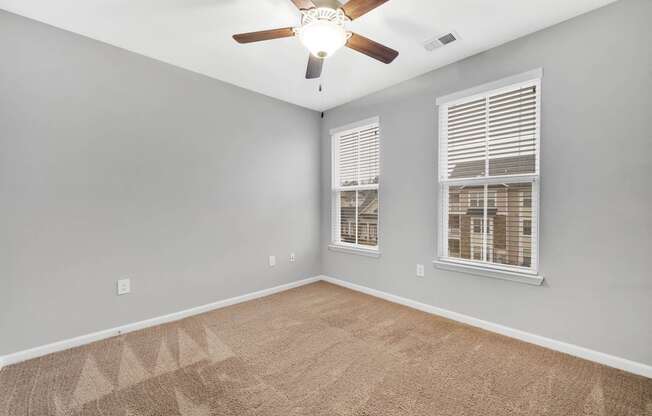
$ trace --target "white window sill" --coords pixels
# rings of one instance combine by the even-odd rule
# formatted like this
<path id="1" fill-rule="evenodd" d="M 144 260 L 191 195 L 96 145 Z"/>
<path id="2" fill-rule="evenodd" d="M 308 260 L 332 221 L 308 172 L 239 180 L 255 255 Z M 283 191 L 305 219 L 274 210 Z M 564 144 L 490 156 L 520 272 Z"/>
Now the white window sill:
<path id="1" fill-rule="evenodd" d="M 364 256 L 377 258 L 380 257 L 380 251 L 377 249 L 370 249 L 357 247 L 334 244 L 330 243 L 327 248 L 331 251 L 339 252 Z"/>
<path id="2" fill-rule="evenodd" d="M 436 268 L 446 270 L 460 272 L 479 276 L 488 277 L 511 281 L 538 286 L 542 285 L 544 278 L 540 275 L 515 271 L 502 270 L 492 268 L 460 263 L 452 261 L 442 260 L 434 260 L 433 263 Z"/>

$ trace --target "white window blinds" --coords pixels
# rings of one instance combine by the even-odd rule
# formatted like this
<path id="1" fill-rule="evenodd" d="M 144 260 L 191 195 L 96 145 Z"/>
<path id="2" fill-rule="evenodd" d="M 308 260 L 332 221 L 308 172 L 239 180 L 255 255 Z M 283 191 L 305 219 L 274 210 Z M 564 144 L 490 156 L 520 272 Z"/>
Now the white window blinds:
<path id="1" fill-rule="evenodd" d="M 441 213 L 439 232 L 439 260 L 466 263 L 491 268 L 498 268 L 530 273 L 537 272 L 538 188 L 539 158 L 538 160 L 540 83 L 538 78 L 464 97 L 440 105 L 439 152 L 439 172 Z"/>
<path id="2" fill-rule="evenodd" d="M 379 172 L 379 126 L 377 122 L 361 127 L 334 134 L 332 138 L 333 152 L 332 166 L 333 170 L 333 186 L 332 197 L 333 203 L 332 240 L 333 244 L 356 246 L 367 248 L 376 248 L 378 244 L 378 198 Z"/>
<path id="3" fill-rule="evenodd" d="M 446 167 L 445 177 L 449 179 L 536 173 L 537 136 L 536 138 L 537 91 L 536 85 L 529 85 L 504 92 L 497 93 L 468 102 L 447 106 L 445 115 L 447 140 L 444 144 L 442 157 Z"/>
<path id="4" fill-rule="evenodd" d="M 487 158 L 490 176 L 530 173 L 536 173 L 536 138 L 537 123 L 536 116 L 537 85 L 530 85 L 513 90 L 493 95 L 488 98 L 487 124 L 488 128 L 487 141 Z"/>
<path id="5" fill-rule="evenodd" d="M 360 185 L 377 184 L 379 175 L 379 129 L 377 125 L 373 125 L 365 128 L 344 133 L 338 135 L 338 156 L 336 166 L 339 173 L 339 186 L 343 187 Z"/>

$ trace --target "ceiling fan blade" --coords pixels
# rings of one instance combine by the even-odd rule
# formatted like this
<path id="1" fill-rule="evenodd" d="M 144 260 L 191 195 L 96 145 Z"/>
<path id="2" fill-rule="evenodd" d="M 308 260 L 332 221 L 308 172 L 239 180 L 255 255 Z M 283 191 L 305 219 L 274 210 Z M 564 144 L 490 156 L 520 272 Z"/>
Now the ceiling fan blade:
<path id="1" fill-rule="evenodd" d="M 290 28 L 284 28 L 252 32 L 233 35 L 233 39 L 240 43 L 248 43 L 268 40 L 289 37 L 291 37 L 295 35 L 293 28 L 289 27 Z"/>
<path id="2" fill-rule="evenodd" d="M 345 14 L 349 19 L 353 20 L 365 14 L 388 1 L 389 0 L 349 0 L 342 8 Z"/>
<path id="3" fill-rule="evenodd" d="M 316 7 L 311 0 L 291 0 L 294 5 L 300 10 L 307 10 Z"/>
<path id="4" fill-rule="evenodd" d="M 309 59 L 306 72 L 306 79 L 313 79 L 320 78 L 322 71 L 323 59 L 317 58 L 310 54 L 309 55 Z"/>
<path id="5" fill-rule="evenodd" d="M 390 63 L 398 56 L 399 52 L 360 35 L 353 33 L 346 44 L 347 47 L 357 51 L 386 64 Z"/>

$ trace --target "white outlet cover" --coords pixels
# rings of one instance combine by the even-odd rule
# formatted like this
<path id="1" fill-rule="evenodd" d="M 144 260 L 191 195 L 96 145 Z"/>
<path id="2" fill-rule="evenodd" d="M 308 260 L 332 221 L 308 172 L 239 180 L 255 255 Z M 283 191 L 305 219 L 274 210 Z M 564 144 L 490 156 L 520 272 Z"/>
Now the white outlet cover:
<path id="1" fill-rule="evenodd" d="M 276 257 L 274 256 L 269 256 L 269 265 L 271 266 L 275 266 L 276 264 Z"/>
<path id="2" fill-rule="evenodd" d="M 130 279 L 126 278 L 128 279 L 121 279 L 117 281 L 117 293 L 118 295 L 122 295 L 130 293 Z"/>
<path id="3" fill-rule="evenodd" d="M 295 262 L 296 258 L 295 253 L 290 253 L 290 257 L 289 258 L 290 262 Z"/>
<path id="4" fill-rule="evenodd" d="M 417 277 L 424 277 L 425 273 L 424 266 L 423 264 L 417 264 L 416 267 L 416 273 Z"/>

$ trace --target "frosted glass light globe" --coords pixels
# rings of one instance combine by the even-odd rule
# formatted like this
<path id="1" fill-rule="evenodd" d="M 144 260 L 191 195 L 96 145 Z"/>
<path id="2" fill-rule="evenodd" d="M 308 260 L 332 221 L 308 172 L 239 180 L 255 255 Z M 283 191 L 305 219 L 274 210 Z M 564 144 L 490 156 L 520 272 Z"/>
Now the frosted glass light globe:
<path id="1" fill-rule="evenodd" d="M 346 30 L 340 25 L 334 22 L 326 20 L 316 20 L 302 27 L 299 36 L 300 40 L 303 44 L 310 52 L 313 56 L 323 59 L 329 57 L 345 44 L 348 38 Z"/>

